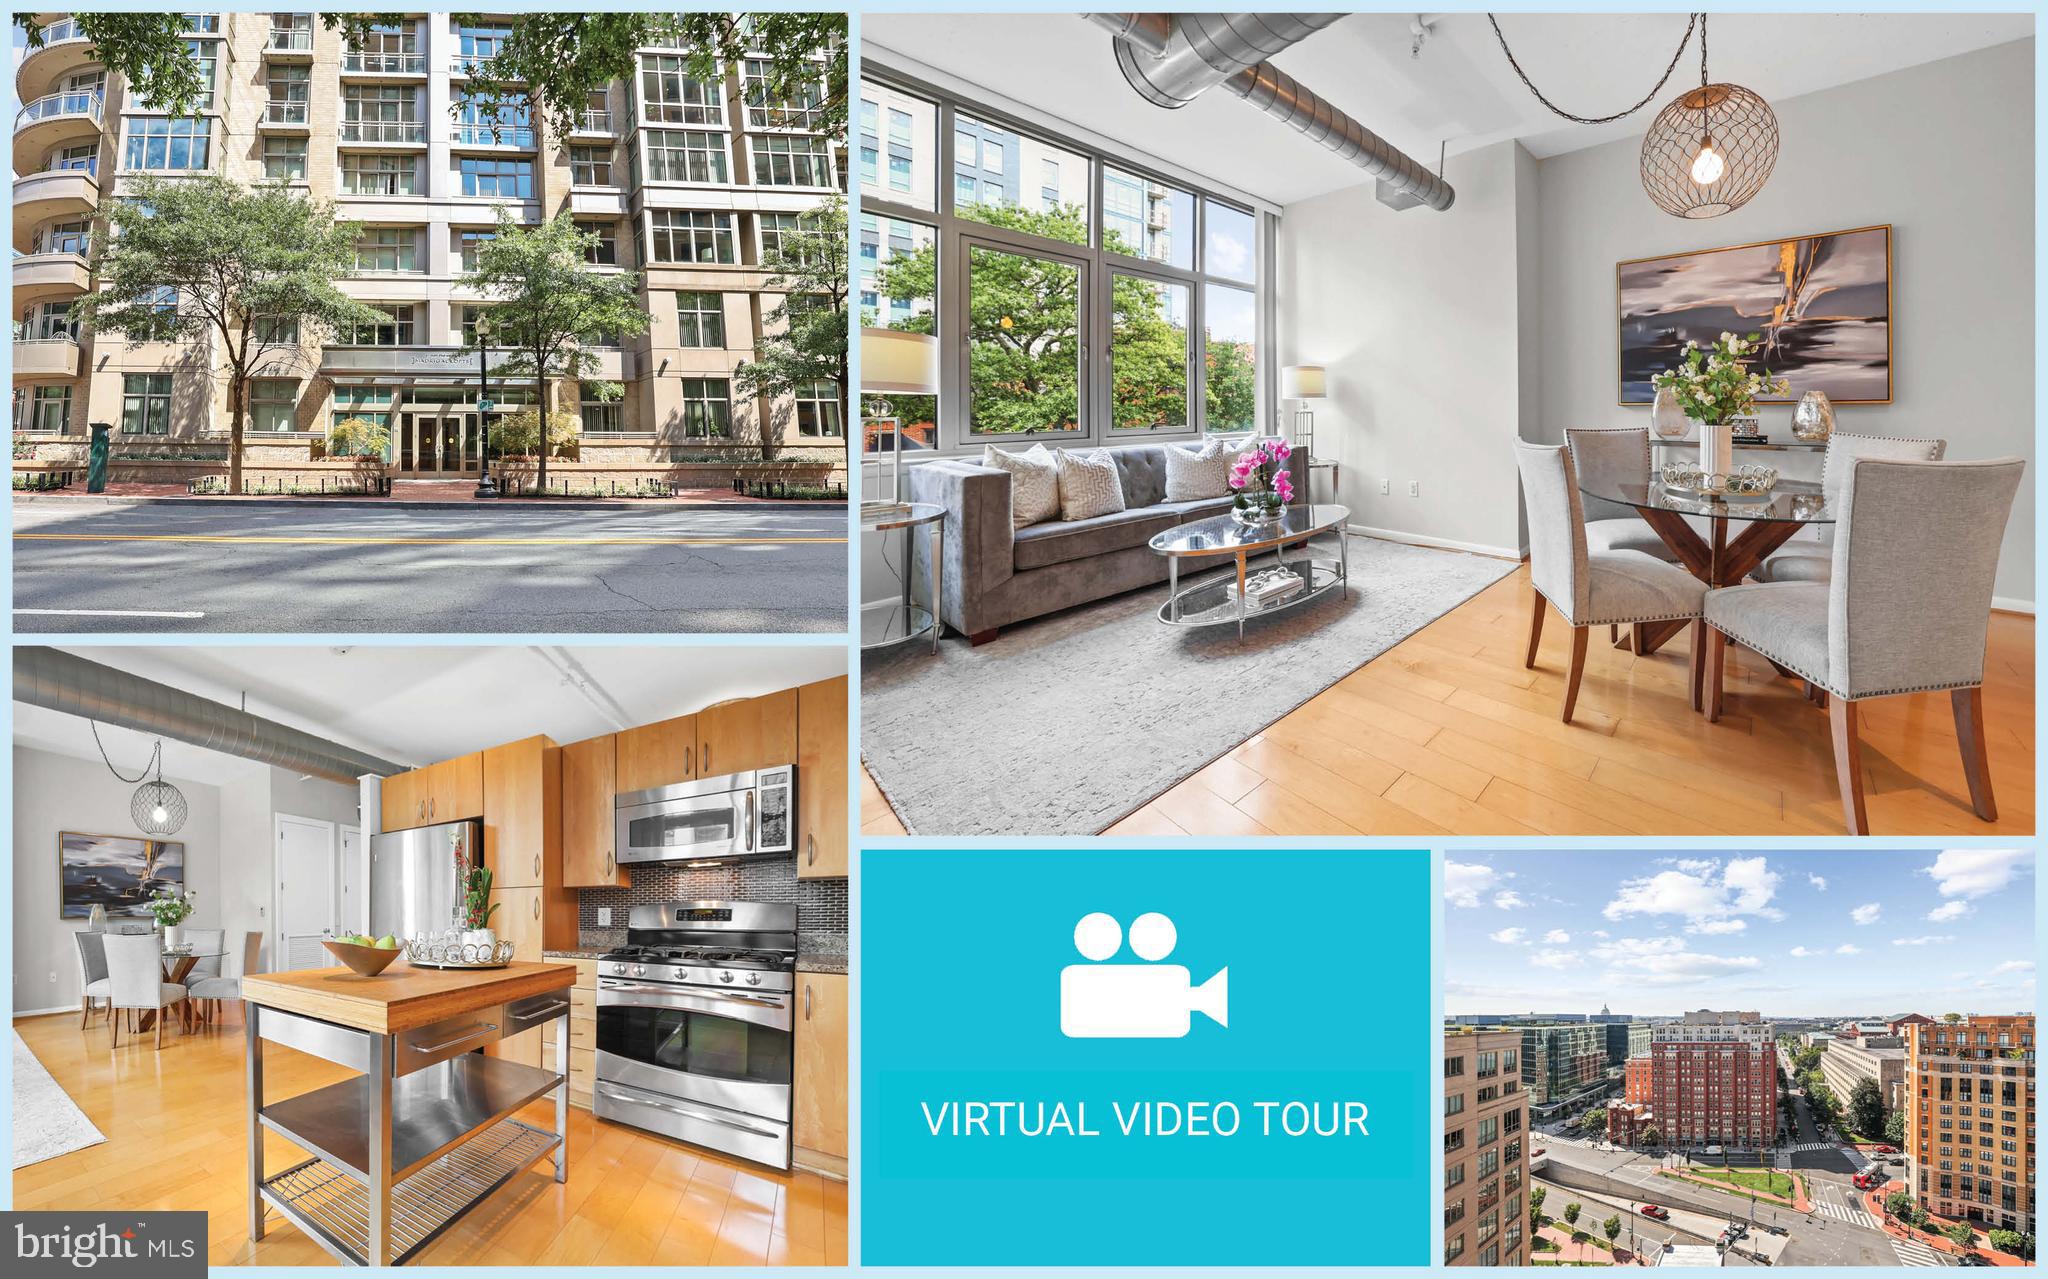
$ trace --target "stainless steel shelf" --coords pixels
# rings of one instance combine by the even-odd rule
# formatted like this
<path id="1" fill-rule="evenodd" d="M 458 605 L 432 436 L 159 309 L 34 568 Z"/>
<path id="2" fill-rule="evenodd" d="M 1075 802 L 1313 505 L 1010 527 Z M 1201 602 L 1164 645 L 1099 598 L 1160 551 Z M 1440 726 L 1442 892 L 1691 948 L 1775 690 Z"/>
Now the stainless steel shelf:
<path id="1" fill-rule="evenodd" d="M 391 1084 L 392 1179 L 400 1181 L 482 1130 L 494 1126 L 563 1083 L 561 1074 L 511 1061 L 471 1053 L 399 1078 Z M 369 1179 L 368 1120 L 371 1103 L 371 1078 L 357 1076 L 339 1083 L 263 1106 L 259 1116 L 263 1125 L 320 1157 L 320 1161 L 364 1183 Z"/>
<path id="2" fill-rule="evenodd" d="M 521 1172 L 553 1152 L 563 1141 L 559 1134 L 504 1119 L 391 1186 L 391 1228 L 392 1265 L 404 1264 L 478 1204 Z M 368 1264 L 368 1190 L 353 1172 L 316 1157 L 263 1181 L 261 1197 L 345 1264 Z"/>

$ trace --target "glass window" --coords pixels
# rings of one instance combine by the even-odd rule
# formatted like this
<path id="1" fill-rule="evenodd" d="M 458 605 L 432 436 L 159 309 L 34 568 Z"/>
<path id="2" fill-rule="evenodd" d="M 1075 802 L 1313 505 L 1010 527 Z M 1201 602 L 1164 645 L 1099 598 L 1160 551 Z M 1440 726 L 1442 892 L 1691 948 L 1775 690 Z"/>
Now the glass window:
<path id="1" fill-rule="evenodd" d="M 491 308 L 475 304 L 462 304 L 455 307 L 461 341 L 466 346 L 478 346 L 477 328 L 478 320 Z"/>
<path id="2" fill-rule="evenodd" d="M 32 388 L 27 420 L 22 429 L 44 433 L 62 433 L 67 430 L 70 419 L 71 389 L 70 385 L 38 385 Z"/>
<path id="3" fill-rule="evenodd" d="M 761 261 L 765 263 L 775 260 L 781 251 L 784 238 L 798 233 L 801 226 L 800 215 L 788 213 L 761 213 L 759 217 L 761 244 Z"/>
<path id="4" fill-rule="evenodd" d="M 299 320 L 295 317 L 260 315 L 254 318 L 254 328 L 257 342 L 269 344 L 294 345 L 299 343 Z"/>
<path id="5" fill-rule="evenodd" d="M 1256 429 L 1256 298 L 1252 291 L 1215 283 L 1205 285 L 1204 355 L 1206 427 L 1209 432 L 1235 432 Z"/>
<path id="6" fill-rule="evenodd" d="M 389 427 L 394 394 L 392 387 L 335 386 L 331 422 L 336 423 L 351 417 L 358 418 Z"/>
<path id="7" fill-rule="evenodd" d="M 1143 176 L 1106 166 L 1103 172 L 1103 229 L 1104 249 L 1186 270 L 1193 269 L 1195 197 L 1189 192 Z"/>
<path id="8" fill-rule="evenodd" d="M 602 266 L 620 266 L 618 250 L 618 230 L 615 223 L 577 223 L 579 231 L 595 237 L 595 243 L 587 246 L 584 257 L 587 264 Z"/>
<path id="9" fill-rule="evenodd" d="M 1205 230 L 1202 269 L 1204 273 L 1247 282 L 1256 279 L 1255 224 L 1251 214 L 1213 200 L 1204 200 Z"/>
<path id="10" fill-rule="evenodd" d="M 688 182 L 722 184 L 728 182 L 726 142 L 724 134 L 701 131 L 671 131 L 651 130 L 646 135 L 647 176 L 650 181 Z"/>
<path id="11" fill-rule="evenodd" d="M 1077 431 L 1080 336 L 1077 302 L 1081 295 L 1081 267 L 1070 262 L 975 245 L 968 254 L 969 431 L 975 435 Z"/>
<path id="12" fill-rule="evenodd" d="M 192 103 L 192 109 L 201 110 L 211 107 L 214 101 L 219 41 L 211 39 L 187 39 L 185 43 L 188 55 L 195 65 L 201 88 Z M 153 110 L 158 109 L 147 102 L 146 95 L 137 90 L 128 107 L 135 110 Z"/>
<path id="13" fill-rule="evenodd" d="M 685 72 L 685 60 L 682 56 L 649 54 L 641 56 L 641 81 L 644 119 L 646 123 L 721 126 L 725 123 L 723 105 L 717 83 L 691 79 Z"/>
<path id="14" fill-rule="evenodd" d="M 82 256 L 90 256 L 91 224 L 85 221 L 68 221 L 51 224 L 37 232 L 33 242 L 34 252 L 41 254 L 71 254 Z"/>
<path id="15" fill-rule="evenodd" d="M 203 170 L 210 166 L 210 121 L 203 119 L 177 119 L 150 117 L 130 119 L 128 127 L 125 167 L 131 170 Z"/>
<path id="16" fill-rule="evenodd" d="M 339 155 L 342 194 L 381 196 L 412 195 L 417 193 L 417 160 L 415 156 L 349 152 Z"/>
<path id="17" fill-rule="evenodd" d="M 303 138 L 281 137 L 265 137 L 263 149 L 264 171 L 266 180 L 293 181 L 305 180 L 307 174 L 307 140 Z"/>
<path id="18" fill-rule="evenodd" d="M 1185 431 L 1189 426 L 1189 285 L 1120 274 L 1112 275 L 1111 392 L 1111 428 L 1115 431 Z"/>
<path id="19" fill-rule="evenodd" d="M 97 173 L 98 143 L 85 143 L 65 147 L 51 153 L 47 168 L 52 171 L 81 171 Z"/>
<path id="20" fill-rule="evenodd" d="M 128 374 L 123 377 L 124 389 L 121 425 L 125 434 L 168 435 L 171 416 L 173 381 L 173 374 Z"/>
<path id="21" fill-rule="evenodd" d="M 1023 207 L 1021 182 L 983 178 L 970 198 L 956 200 L 958 216 L 1077 244 L 1089 244 L 1086 176 L 1089 171 L 1087 157 L 1042 140 L 981 122 L 962 110 L 955 115 L 961 137 L 979 137 L 985 155 L 992 145 L 1003 163 L 979 165 L 982 173 L 1043 174 L 1048 163 L 1061 176 L 1049 200 L 1043 192 L 1030 208 Z M 975 165 L 961 154 L 955 154 L 956 183 Z M 1005 167 L 1013 150 L 1014 166 Z"/>
<path id="22" fill-rule="evenodd" d="M 654 210 L 651 215 L 652 231 L 652 260 L 661 263 L 704 263 L 733 264 L 737 262 L 732 214 L 667 210 Z"/>
<path id="23" fill-rule="evenodd" d="M 879 148 L 864 145 L 860 149 L 861 182 L 867 186 L 874 186 L 877 180 L 879 165 Z"/>
<path id="24" fill-rule="evenodd" d="M 346 142 L 422 142 L 426 136 L 417 112 L 417 90 L 407 85 L 374 85 L 344 84 L 342 88 L 342 119 L 339 129 L 339 140 Z"/>
<path id="25" fill-rule="evenodd" d="M 414 335 L 413 306 L 409 304 L 390 304 L 368 303 L 372 308 L 382 312 L 385 318 L 373 323 L 349 326 L 336 336 L 339 345 L 377 346 L 412 345 Z"/>
<path id="26" fill-rule="evenodd" d="M 802 437 L 839 439 L 844 437 L 842 404 L 837 384 L 827 379 L 797 385 L 795 392 L 795 416 L 798 435 Z"/>
<path id="27" fill-rule="evenodd" d="M 511 35 L 510 27 L 493 25 L 459 27 L 457 33 L 460 53 L 454 69 L 465 74 L 472 68 L 497 56 Z"/>
<path id="28" fill-rule="evenodd" d="M 296 413 L 298 382 L 294 379 L 259 378 L 251 381 L 250 392 L 251 430 L 280 432 L 296 430 Z"/>
<path id="29" fill-rule="evenodd" d="M 310 86 L 310 68 L 302 65 L 271 64 L 267 73 L 268 103 L 266 119 L 272 123 L 307 124 Z"/>
<path id="30" fill-rule="evenodd" d="M 684 378 L 682 384 L 684 434 L 686 438 L 728 438 L 732 435 L 729 380 L 724 378 Z"/>
<path id="31" fill-rule="evenodd" d="M 494 231 L 462 230 L 457 233 L 457 249 L 463 269 L 467 271 L 477 270 L 478 250 L 482 244 L 495 238 Z"/>
<path id="32" fill-rule="evenodd" d="M 832 185 L 831 168 L 825 140 L 819 137 L 767 135 L 753 138 L 754 178 L 757 185 L 778 186 L 827 187 Z"/>
<path id="33" fill-rule="evenodd" d="M 910 193 L 912 189 L 912 157 L 907 154 L 899 154 L 893 147 L 889 159 L 889 186 L 892 193 Z"/>
<path id="34" fill-rule="evenodd" d="M 795 93 L 787 95 L 770 95 L 767 82 L 771 66 L 769 60 L 749 58 L 745 61 L 744 74 L 749 126 L 797 130 L 815 128 L 822 111 L 824 93 L 821 81 L 801 86 Z"/>
<path id="35" fill-rule="evenodd" d="M 930 334 L 936 331 L 936 229 L 928 225 L 862 213 L 856 262 L 861 325 Z M 903 449 L 936 447 L 937 397 L 894 395 L 863 397 L 864 450 L 888 452 L 893 432 L 901 432 Z"/>
<path id="36" fill-rule="evenodd" d="M 469 197 L 516 199 L 530 199 L 533 194 L 533 165 L 530 160 L 464 156 L 459 161 L 462 194 Z"/>
<path id="37" fill-rule="evenodd" d="M 982 167 L 993 173 L 1002 174 L 1004 170 L 1005 149 L 1001 140 L 986 137 L 983 141 L 982 158 Z"/>
<path id="38" fill-rule="evenodd" d="M 722 348 L 726 345 L 721 294 L 710 292 L 682 291 L 677 293 L 679 329 L 679 344 L 684 347 L 703 348 Z"/>
<path id="39" fill-rule="evenodd" d="M 418 51 L 416 22 L 408 20 L 398 23 L 378 24 L 372 27 L 360 44 L 351 46 L 344 54 L 344 69 L 353 72 L 419 74 L 425 71 L 424 58 Z"/>
<path id="40" fill-rule="evenodd" d="M 625 431 L 623 403 L 617 400 L 603 401 L 591 399 L 586 391 L 579 404 L 580 432 L 584 434 L 617 434 Z"/>
<path id="41" fill-rule="evenodd" d="M 453 140 L 462 145 L 532 147 L 534 143 L 530 107 L 524 95 L 512 94 L 489 99 L 470 99 L 459 104 Z"/>
<path id="42" fill-rule="evenodd" d="M 612 151 L 610 147 L 575 146 L 570 149 L 572 184 L 587 186 L 614 186 L 612 166 Z"/>
<path id="43" fill-rule="evenodd" d="M 272 50 L 306 52 L 312 49 L 312 14 L 274 13 L 270 15 L 270 34 L 267 47 Z"/>
<path id="44" fill-rule="evenodd" d="M 365 229 L 356 246 L 356 265 L 358 273 L 379 273 L 410 272 L 415 270 L 415 253 L 417 234 L 413 228 L 374 227 Z"/>

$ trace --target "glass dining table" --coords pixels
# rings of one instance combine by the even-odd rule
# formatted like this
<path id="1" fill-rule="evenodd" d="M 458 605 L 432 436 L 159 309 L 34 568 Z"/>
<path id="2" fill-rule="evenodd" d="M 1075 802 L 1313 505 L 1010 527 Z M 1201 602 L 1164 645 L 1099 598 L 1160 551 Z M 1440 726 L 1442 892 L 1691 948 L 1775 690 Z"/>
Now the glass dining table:
<path id="1" fill-rule="evenodd" d="M 188 946 L 176 948 L 165 948 L 160 957 L 165 982 L 173 984 L 183 984 L 201 960 L 223 958 L 226 952 L 216 949 L 203 949 Z M 178 1003 L 182 1029 L 188 1032 L 193 1028 L 194 1002 L 188 998 Z M 142 1015 L 141 1029 L 146 1032 L 154 1028 L 156 1014 L 146 1011 Z"/>
<path id="2" fill-rule="evenodd" d="M 1750 496 L 1714 497 L 1668 487 L 1660 481 L 1580 486 L 1581 494 L 1629 506 L 1646 522 L 1682 566 L 1713 589 L 1737 584 L 1802 528 L 1832 524 L 1838 516 L 1817 482 L 1780 480 L 1770 493 Z M 1616 646 L 1647 655 L 1687 627 L 1687 622 L 1641 623 L 1617 638 Z M 1695 526 L 1692 520 L 1704 521 L 1705 533 Z"/>

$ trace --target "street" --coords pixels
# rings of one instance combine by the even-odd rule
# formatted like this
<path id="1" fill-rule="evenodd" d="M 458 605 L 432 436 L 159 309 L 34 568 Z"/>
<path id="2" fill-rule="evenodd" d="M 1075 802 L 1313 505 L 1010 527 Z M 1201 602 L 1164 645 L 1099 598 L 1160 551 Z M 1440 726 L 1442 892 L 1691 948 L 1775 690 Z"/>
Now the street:
<path id="1" fill-rule="evenodd" d="M 843 506 L 712 505 L 662 508 L 504 506 L 479 510 L 314 505 L 122 503 L 41 500 L 16 503 L 14 529 L 14 621 L 19 632 L 761 633 L 842 631 L 848 617 L 847 513 Z"/>

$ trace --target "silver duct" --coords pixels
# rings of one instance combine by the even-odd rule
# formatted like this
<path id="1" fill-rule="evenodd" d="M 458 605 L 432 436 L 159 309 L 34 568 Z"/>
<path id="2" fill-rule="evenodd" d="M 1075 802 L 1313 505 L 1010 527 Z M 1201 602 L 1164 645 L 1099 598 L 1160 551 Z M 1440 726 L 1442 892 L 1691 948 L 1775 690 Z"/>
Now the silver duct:
<path id="1" fill-rule="evenodd" d="M 175 688 L 52 648 L 19 646 L 14 653 L 13 700 L 168 738 L 350 785 L 364 774 L 393 775 L 409 768 Z"/>
<path id="2" fill-rule="evenodd" d="M 1092 14 L 1088 20 L 1112 32 L 1117 63 L 1131 86 L 1154 105 L 1178 109 L 1218 84 L 1377 178 L 1377 198 L 1398 210 L 1423 204 L 1442 212 L 1453 204 L 1455 191 L 1446 181 L 1267 61 L 1270 57 L 1340 20 L 1345 14 Z"/>

